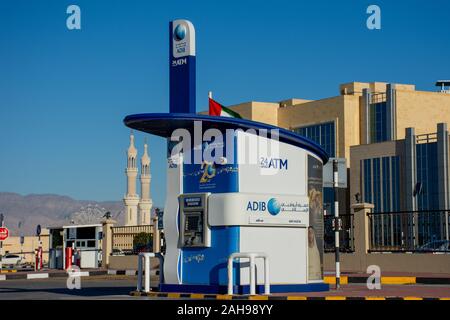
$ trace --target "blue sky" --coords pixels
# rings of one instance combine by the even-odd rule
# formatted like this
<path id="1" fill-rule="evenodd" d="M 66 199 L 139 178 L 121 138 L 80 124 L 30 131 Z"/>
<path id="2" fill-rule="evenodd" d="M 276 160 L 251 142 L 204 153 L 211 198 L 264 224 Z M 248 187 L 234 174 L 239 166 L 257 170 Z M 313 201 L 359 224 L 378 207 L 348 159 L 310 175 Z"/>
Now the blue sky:
<path id="1" fill-rule="evenodd" d="M 434 90 L 434 80 L 450 77 L 450 1 L 282 1 L 106 1 L 94 0 L 48 1 L 0 0 L 0 190 L 21 193 L 53 193 L 66 195 L 79 199 L 104 200 L 121 200 L 125 191 L 125 151 L 127 147 L 129 130 L 121 122 L 128 113 L 168 112 L 168 21 L 182 17 L 191 20 L 196 27 L 197 47 L 197 110 L 207 108 L 207 91 L 212 90 L 216 99 L 226 106 L 250 100 L 278 101 L 292 97 L 314 99 L 338 95 L 338 84 L 353 81 L 379 81 L 416 84 L 418 90 Z M 165 184 L 165 142 L 160 138 L 148 136 L 149 148 L 152 159 L 152 191 L 154 203 L 160 206 L 164 204 Z M 373 3 L 381 6 L 382 30 L 367 30 L 366 25 L 366 8 Z M 71 3 L 81 7 L 82 29 L 70 31 L 66 27 L 66 9 Z M 144 134 L 136 132 L 137 146 L 142 153 Z"/>

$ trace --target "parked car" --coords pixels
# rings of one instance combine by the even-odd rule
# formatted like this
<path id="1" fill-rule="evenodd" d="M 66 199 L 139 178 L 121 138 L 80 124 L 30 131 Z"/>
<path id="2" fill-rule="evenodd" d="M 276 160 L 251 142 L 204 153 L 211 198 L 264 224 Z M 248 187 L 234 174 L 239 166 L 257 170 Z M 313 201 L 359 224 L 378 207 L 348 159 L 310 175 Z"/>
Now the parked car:
<path id="1" fill-rule="evenodd" d="M 419 251 L 440 252 L 449 252 L 450 254 L 450 241 L 446 240 L 435 240 L 437 241 L 432 241 L 427 243 L 423 245 L 418 248 Z"/>
<path id="2" fill-rule="evenodd" d="M 147 243 L 149 244 L 137 244 L 133 246 L 133 254 L 138 254 L 142 252 L 153 252 L 153 247 L 152 243 Z"/>
<path id="3" fill-rule="evenodd" d="M 123 256 L 126 254 L 120 249 L 114 248 L 112 251 L 112 255 L 115 256 Z"/>
<path id="4" fill-rule="evenodd" d="M 6 254 L 2 259 L 2 264 L 5 265 L 13 265 L 15 266 L 21 264 L 23 258 L 18 255 L 10 254 Z"/>

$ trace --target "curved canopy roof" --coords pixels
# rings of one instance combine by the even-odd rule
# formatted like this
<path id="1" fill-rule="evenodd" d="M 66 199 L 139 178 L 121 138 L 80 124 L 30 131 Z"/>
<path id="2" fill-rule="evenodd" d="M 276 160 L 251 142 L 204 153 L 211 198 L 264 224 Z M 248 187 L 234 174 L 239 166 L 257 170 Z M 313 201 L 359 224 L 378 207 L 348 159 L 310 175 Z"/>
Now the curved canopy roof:
<path id="1" fill-rule="evenodd" d="M 215 128 L 220 130 L 231 129 L 240 129 L 244 130 L 253 129 L 259 130 L 264 129 L 269 131 L 275 129 L 279 129 L 279 141 L 303 148 L 313 153 L 322 159 L 324 165 L 328 160 L 329 156 L 321 147 L 314 142 L 291 131 L 281 128 L 263 123 L 243 119 L 227 117 L 211 116 L 198 114 L 172 113 L 147 113 L 145 114 L 136 114 L 125 117 L 124 121 L 125 125 L 131 128 L 151 134 L 167 138 L 171 136 L 175 129 L 184 128 L 192 132 L 194 129 L 194 121 L 201 121 L 203 131 L 211 128 Z"/>

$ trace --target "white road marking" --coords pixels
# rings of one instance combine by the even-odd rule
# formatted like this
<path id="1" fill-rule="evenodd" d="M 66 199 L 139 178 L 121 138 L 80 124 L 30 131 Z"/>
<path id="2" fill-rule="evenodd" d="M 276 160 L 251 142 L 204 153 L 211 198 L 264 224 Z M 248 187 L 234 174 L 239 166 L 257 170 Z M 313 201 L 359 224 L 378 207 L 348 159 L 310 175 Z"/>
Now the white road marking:
<path id="1" fill-rule="evenodd" d="M 47 273 L 40 273 L 36 274 L 27 274 L 27 279 L 41 279 L 48 278 L 49 276 L 49 274 Z"/>

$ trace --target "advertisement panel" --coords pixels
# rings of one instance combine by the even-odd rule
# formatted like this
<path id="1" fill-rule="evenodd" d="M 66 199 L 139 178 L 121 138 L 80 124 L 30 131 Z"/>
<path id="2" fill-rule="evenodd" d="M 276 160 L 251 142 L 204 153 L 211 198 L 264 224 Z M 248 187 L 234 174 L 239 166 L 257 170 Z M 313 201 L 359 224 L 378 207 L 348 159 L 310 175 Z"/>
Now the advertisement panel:
<path id="1" fill-rule="evenodd" d="M 308 228 L 308 280 L 321 280 L 323 277 L 323 214 L 323 166 L 321 161 L 310 155 L 308 155 L 308 186 L 309 208 L 309 220 L 310 224 Z"/>
<path id="2" fill-rule="evenodd" d="M 230 161 L 231 163 L 220 164 L 216 163 L 211 163 L 203 159 L 200 165 L 192 162 L 183 164 L 183 186 L 184 193 L 192 193 L 209 192 L 213 193 L 234 192 L 238 192 L 238 166 L 236 161 Z M 213 142 L 205 142 L 201 145 L 202 155 L 208 152 L 208 148 L 214 149 L 219 147 Z M 224 154 L 226 154 L 227 146 L 223 145 Z M 192 156 L 196 150 L 194 149 L 191 154 Z M 199 146 L 194 148 L 201 148 Z"/>

